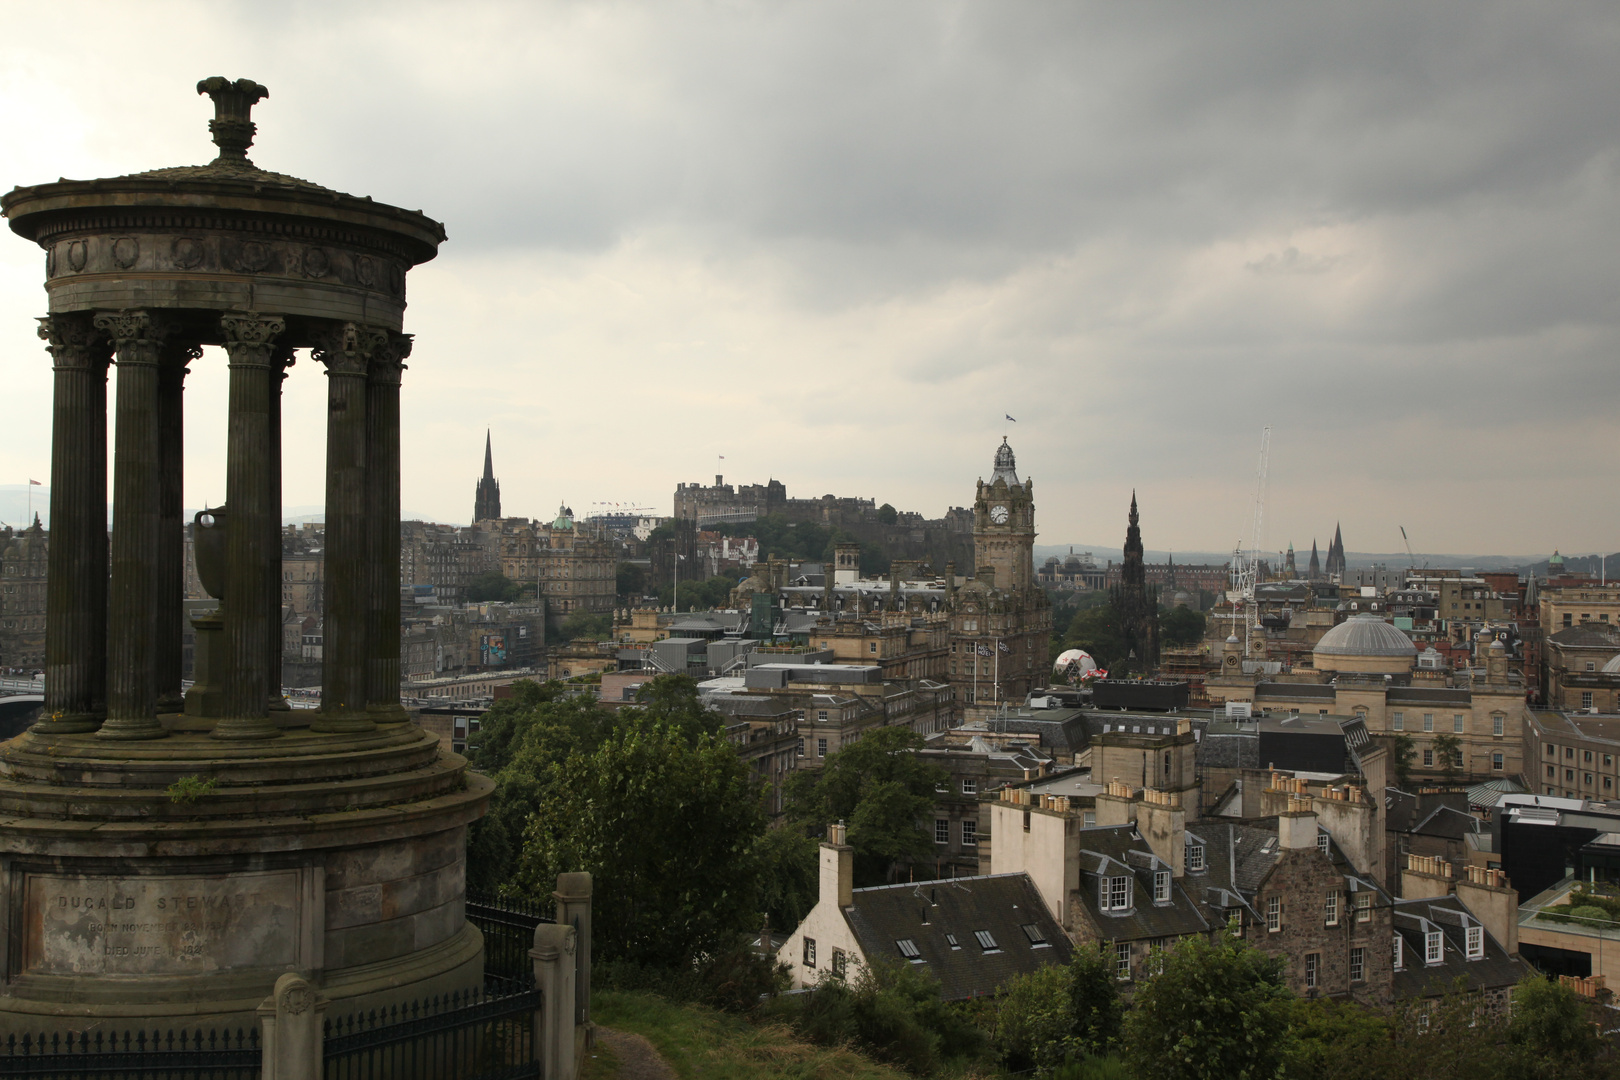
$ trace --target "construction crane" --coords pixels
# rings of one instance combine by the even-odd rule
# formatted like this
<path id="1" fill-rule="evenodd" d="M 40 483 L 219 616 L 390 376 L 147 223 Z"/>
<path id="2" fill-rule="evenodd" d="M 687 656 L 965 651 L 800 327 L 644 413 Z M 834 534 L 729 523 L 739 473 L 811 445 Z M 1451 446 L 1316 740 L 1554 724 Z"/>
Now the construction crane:
<path id="1" fill-rule="evenodd" d="M 1403 525 L 1399 527 L 1409 556 L 1409 573 L 1415 571 L 1415 556 L 1406 532 Z"/>

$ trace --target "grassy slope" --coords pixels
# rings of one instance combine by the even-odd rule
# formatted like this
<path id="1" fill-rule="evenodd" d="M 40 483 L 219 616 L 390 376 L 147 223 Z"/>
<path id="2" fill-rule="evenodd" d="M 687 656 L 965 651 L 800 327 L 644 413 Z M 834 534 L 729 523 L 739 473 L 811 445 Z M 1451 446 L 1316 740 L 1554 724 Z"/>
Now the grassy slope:
<path id="1" fill-rule="evenodd" d="M 600 991 L 592 996 L 592 1018 L 597 1024 L 646 1036 L 683 1080 L 751 1080 L 755 1078 L 795 1080 L 905 1080 L 905 1073 L 874 1063 L 852 1051 L 827 1049 L 809 1045 L 782 1026 L 753 1026 L 737 1018 L 692 1005 L 677 1005 L 651 994 L 609 991 Z M 598 1059 L 586 1076 L 606 1080 L 617 1074 L 610 1062 Z"/>

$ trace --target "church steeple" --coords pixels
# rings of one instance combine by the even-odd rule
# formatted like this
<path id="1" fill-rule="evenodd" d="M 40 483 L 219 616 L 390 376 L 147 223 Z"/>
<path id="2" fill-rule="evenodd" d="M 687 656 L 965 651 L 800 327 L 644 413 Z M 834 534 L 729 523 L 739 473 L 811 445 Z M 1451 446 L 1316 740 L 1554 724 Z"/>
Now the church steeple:
<path id="1" fill-rule="evenodd" d="M 501 507 L 499 485 L 493 473 L 491 433 L 486 429 L 486 450 L 483 476 L 477 483 L 475 494 L 474 522 L 501 518 Z"/>

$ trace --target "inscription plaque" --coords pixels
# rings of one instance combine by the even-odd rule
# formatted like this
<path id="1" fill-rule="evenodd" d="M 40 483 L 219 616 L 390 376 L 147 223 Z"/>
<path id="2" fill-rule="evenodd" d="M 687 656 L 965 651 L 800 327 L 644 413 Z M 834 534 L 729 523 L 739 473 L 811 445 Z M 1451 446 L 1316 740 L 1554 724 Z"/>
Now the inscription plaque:
<path id="1" fill-rule="evenodd" d="M 113 975 L 198 974 L 240 968 L 281 968 L 297 963 L 301 897 L 299 870 L 288 870 L 220 875 L 140 877 L 28 874 L 24 883 L 22 972 L 47 975 Z"/>

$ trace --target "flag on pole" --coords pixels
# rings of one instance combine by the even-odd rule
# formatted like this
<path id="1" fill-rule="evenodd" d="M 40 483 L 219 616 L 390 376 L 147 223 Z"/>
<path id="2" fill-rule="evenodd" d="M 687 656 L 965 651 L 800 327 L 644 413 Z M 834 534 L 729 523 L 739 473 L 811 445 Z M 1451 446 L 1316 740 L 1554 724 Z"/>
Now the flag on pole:
<path id="1" fill-rule="evenodd" d="M 993 655 L 992 651 L 988 646 L 981 643 L 977 647 L 977 654 L 984 657 L 989 657 Z"/>
<path id="2" fill-rule="evenodd" d="M 41 482 L 34 480 L 30 479 L 28 484 L 35 486 L 42 486 Z"/>
<path id="3" fill-rule="evenodd" d="M 1011 417 L 1010 415 L 1004 414 L 1006 420 L 1012 422 L 1017 422 L 1015 418 Z"/>
<path id="4" fill-rule="evenodd" d="M 1005 641 L 998 641 L 998 647 L 1002 653 L 1010 653 L 1010 649 Z"/>

